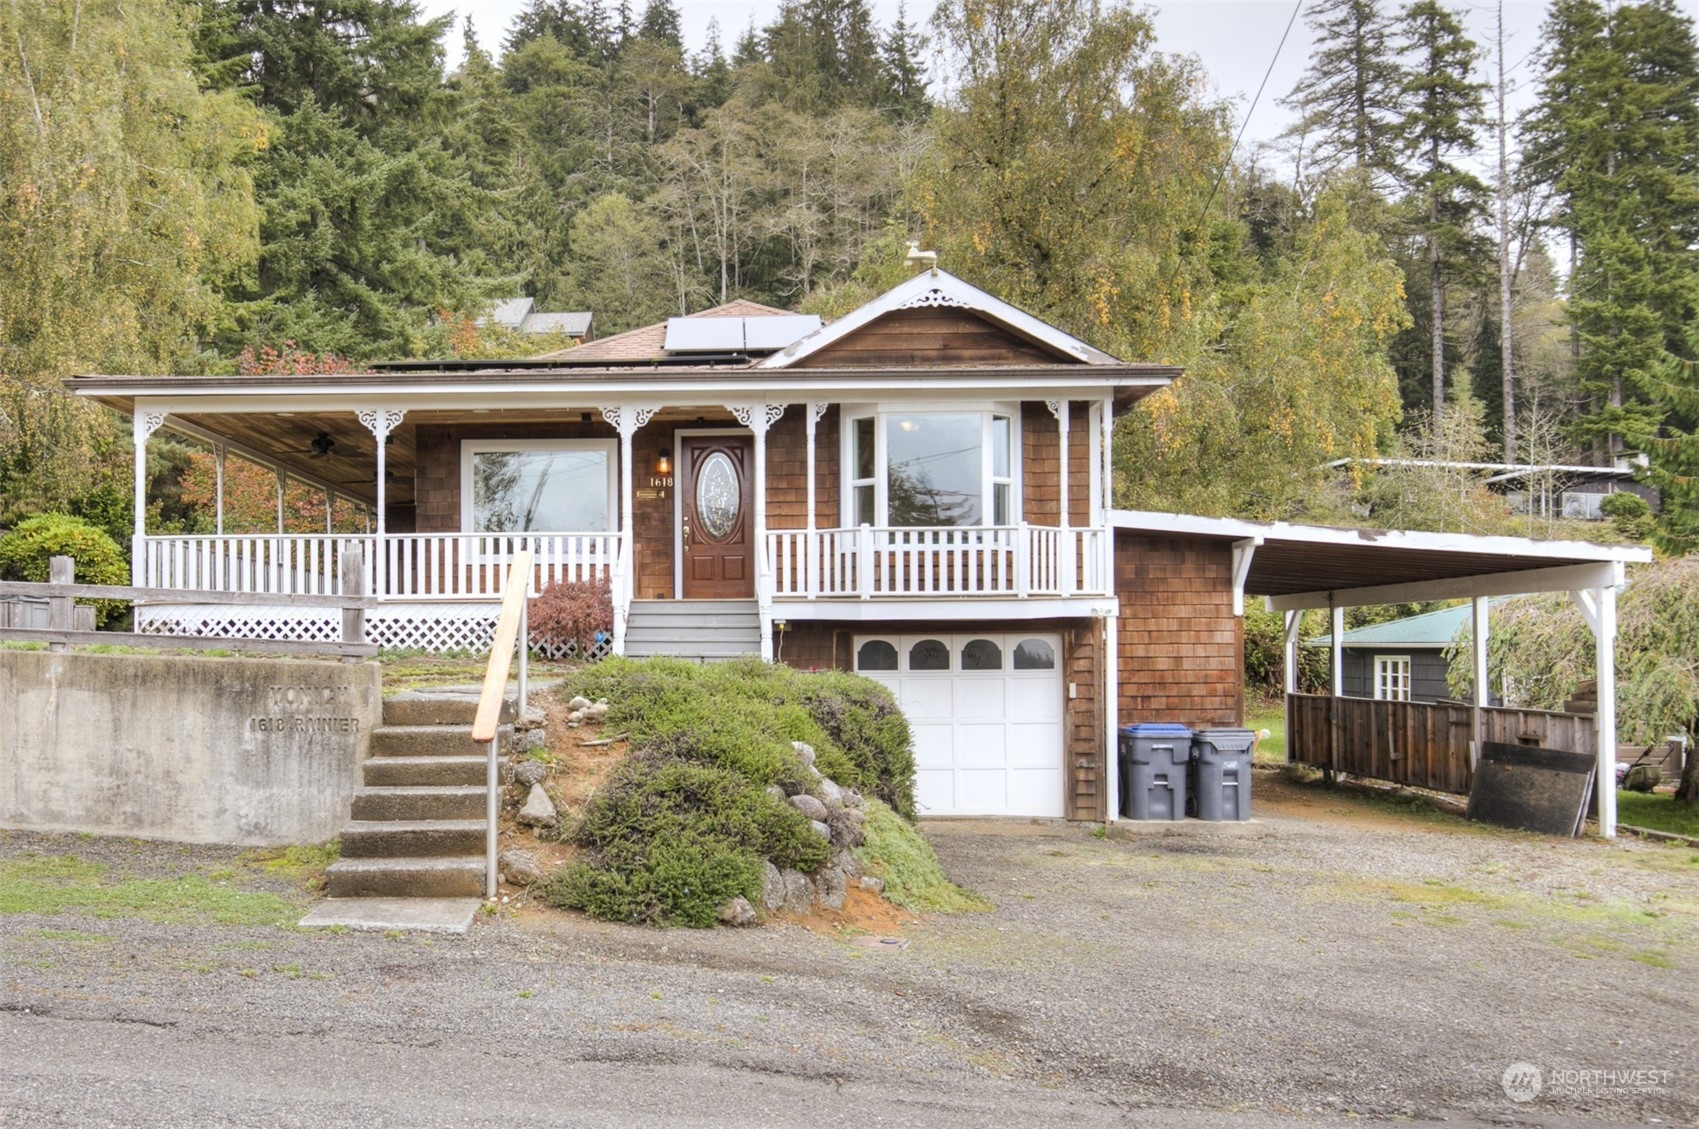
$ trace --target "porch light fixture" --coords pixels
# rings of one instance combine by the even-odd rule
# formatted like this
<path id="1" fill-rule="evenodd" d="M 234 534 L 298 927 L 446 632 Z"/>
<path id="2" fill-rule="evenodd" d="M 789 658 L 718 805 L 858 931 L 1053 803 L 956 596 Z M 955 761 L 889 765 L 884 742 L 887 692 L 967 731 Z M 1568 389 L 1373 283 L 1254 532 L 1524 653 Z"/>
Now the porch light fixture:
<path id="1" fill-rule="evenodd" d="M 901 430 L 912 433 L 918 430 L 920 425 L 917 420 L 909 419 L 905 419 L 898 422 Z"/>
<path id="2" fill-rule="evenodd" d="M 672 474 L 672 467 L 670 456 L 663 450 L 657 457 L 654 468 L 654 473 L 658 476 L 666 476 Z"/>

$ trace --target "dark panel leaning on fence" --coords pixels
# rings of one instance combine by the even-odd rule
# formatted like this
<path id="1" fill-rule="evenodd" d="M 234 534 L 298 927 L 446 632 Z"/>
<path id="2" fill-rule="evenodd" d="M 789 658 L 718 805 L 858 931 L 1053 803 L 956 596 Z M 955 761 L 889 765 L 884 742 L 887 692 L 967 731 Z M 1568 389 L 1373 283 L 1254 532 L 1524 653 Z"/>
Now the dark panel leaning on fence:
<path id="1" fill-rule="evenodd" d="M 1472 784 L 1470 749 L 1473 707 L 1457 704 L 1432 704 L 1309 695 L 1289 695 L 1289 760 L 1321 769 L 1456 794 L 1468 794 Z M 1484 708 L 1481 712 L 1485 740 L 1529 747 L 1560 748 L 1592 756 L 1596 748 L 1595 720 L 1592 716 L 1519 709 Z"/>

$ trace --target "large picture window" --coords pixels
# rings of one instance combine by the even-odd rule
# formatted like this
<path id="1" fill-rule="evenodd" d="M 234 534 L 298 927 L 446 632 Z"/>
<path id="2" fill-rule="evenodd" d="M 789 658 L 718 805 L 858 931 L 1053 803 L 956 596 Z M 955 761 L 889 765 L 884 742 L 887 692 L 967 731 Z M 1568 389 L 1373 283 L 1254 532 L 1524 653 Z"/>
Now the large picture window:
<path id="1" fill-rule="evenodd" d="M 467 441 L 462 444 L 462 528 L 469 532 L 598 532 L 611 530 L 614 512 L 614 444 L 600 441 L 559 440 Z"/>
<path id="2" fill-rule="evenodd" d="M 893 527 L 953 527 L 1009 524 L 1015 519 L 1015 437 L 1012 408 L 971 411 L 951 410 L 875 411 L 845 416 L 846 523 Z"/>

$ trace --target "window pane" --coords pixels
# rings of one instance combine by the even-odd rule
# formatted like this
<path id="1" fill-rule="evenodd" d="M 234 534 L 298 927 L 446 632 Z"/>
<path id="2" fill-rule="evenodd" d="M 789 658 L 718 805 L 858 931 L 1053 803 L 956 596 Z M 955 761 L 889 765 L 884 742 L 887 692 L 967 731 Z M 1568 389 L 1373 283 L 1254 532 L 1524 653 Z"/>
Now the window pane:
<path id="1" fill-rule="evenodd" d="M 982 415 L 976 414 L 917 414 L 889 417 L 886 431 L 889 523 L 893 526 L 962 526 L 979 524 L 983 510 Z"/>
<path id="2" fill-rule="evenodd" d="M 858 480 L 872 479 L 875 475 L 875 447 L 874 432 L 875 420 L 871 416 L 854 420 L 854 478 Z"/>
<path id="3" fill-rule="evenodd" d="M 1055 655 L 1052 647 L 1042 639 L 1025 639 L 1014 650 L 1012 666 L 1014 670 L 1048 670 L 1055 669 Z"/>
<path id="4" fill-rule="evenodd" d="M 916 643 L 911 649 L 909 657 L 909 670 L 914 671 L 946 671 L 950 669 L 950 652 L 947 644 L 935 639 L 928 639 Z"/>
<path id="5" fill-rule="evenodd" d="M 962 650 L 962 667 L 963 671 L 1002 670 L 1002 658 L 999 646 L 989 639 L 976 639 L 968 642 Z"/>
<path id="6" fill-rule="evenodd" d="M 858 651 L 856 667 L 860 671 L 894 671 L 898 669 L 898 653 L 895 645 L 883 640 L 869 640 L 861 645 Z"/>
<path id="7" fill-rule="evenodd" d="M 608 529 L 608 453 L 604 450 L 478 452 L 472 456 L 473 532 L 600 531 Z"/>
<path id="8" fill-rule="evenodd" d="M 1010 417 L 994 416 L 992 422 L 993 464 L 993 476 L 999 478 L 1010 478 Z"/>
<path id="9" fill-rule="evenodd" d="M 998 483 L 993 486 L 994 502 L 994 512 L 993 523 L 1000 526 L 1011 524 L 1010 511 L 1010 485 L 1006 483 Z"/>
<path id="10" fill-rule="evenodd" d="M 873 485 L 855 487 L 855 524 L 863 524 L 876 525 L 877 521 L 874 511 L 875 507 L 875 494 Z"/>

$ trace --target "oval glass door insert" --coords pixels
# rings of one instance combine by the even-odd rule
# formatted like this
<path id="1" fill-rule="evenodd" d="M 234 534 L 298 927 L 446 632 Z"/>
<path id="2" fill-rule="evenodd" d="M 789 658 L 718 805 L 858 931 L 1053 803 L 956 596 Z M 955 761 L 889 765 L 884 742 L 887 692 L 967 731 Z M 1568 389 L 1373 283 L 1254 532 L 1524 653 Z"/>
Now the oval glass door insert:
<path id="1" fill-rule="evenodd" d="M 703 462 L 697 476 L 696 493 L 696 508 L 699 520 L 699 527 L 707 538 L 716 541 L 723 540 L 733 532 L 739 516 L 741 500 L 736 470 L 730 458 L 723 451 L 712 452 Z"/>

